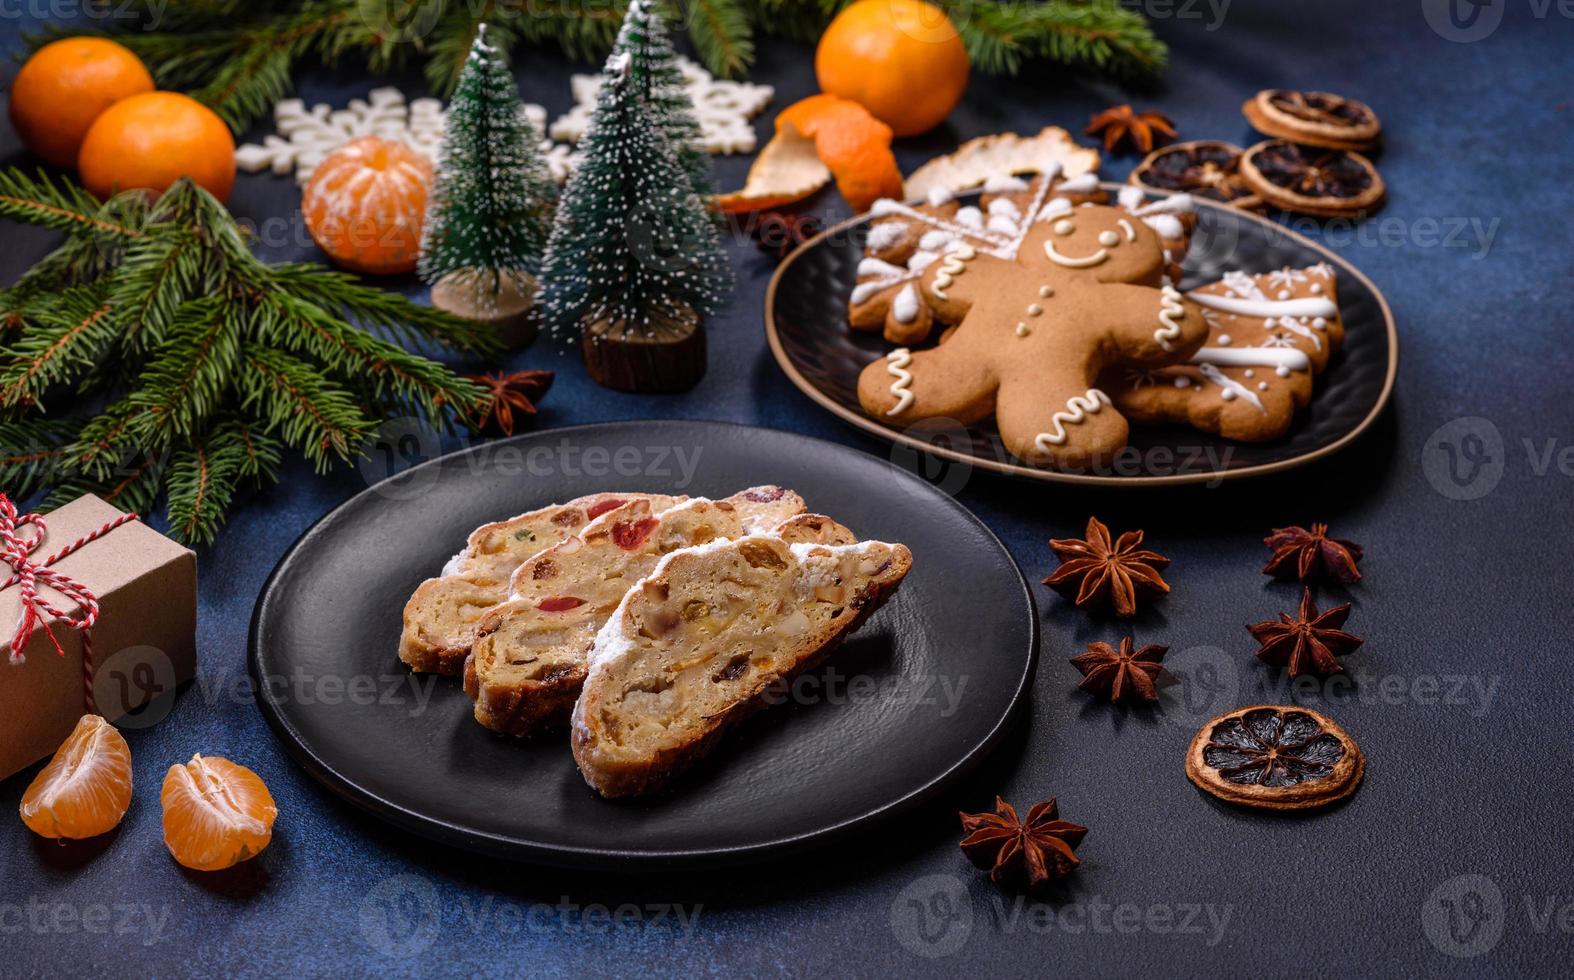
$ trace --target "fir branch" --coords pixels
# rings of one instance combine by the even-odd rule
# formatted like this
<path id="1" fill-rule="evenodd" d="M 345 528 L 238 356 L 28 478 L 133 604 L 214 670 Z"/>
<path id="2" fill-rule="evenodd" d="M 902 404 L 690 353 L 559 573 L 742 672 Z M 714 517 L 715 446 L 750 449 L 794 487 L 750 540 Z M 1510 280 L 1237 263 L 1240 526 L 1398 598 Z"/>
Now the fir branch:
<path id="1" fill-rule="evenodd" d="M 196 237 L 178 227 L 173 233 L 143 239 L 126 250 L 108 300 L 119 328 L 119 346 L 128 354 L 142 352 L 160 344 L 174 321 L 178 306 L 184 297 L 201 294 L 200 286 L 207 270 L 196 250 Z"/>
<path id="2" fill-rule="evenodd" d="M 55 509 L 85 494 L 92 493 L 123 510 L 143 515 L 151 513 L 163 485 L 167 470 L 164 457 L 160 455 L 131 455 L 121 464 L 98 475 L 79 473 L 68 476 L 56 483 L 42 505 L 46 509 Z"/>
<path id="3" fill-rule="evenodd" d="M 205 297 L 183 303 L 175 312 L 175 326 L 138 375 L 138 387 L 126 397 L 132 421 L 125 434 L 143 447 L 165 448 L 178 440 L 194 439 L 221 402 L 235 375 L 240 341 L 240 327 L 232 307 L 221 297 Z"/>
<path id="4" fill-rule="evenodd" d="M 236 0 L 138 0 L 142 22 L 116 35 L 151 67 L 161 87 L 188 90 L 217 110 L 237 131 L 263 114 L 290 89 L 289 71 L 306 59 L 334 67 L 353 56 L 376 74 L 404 69 L 412 58 L 424 58 L 426 78 L 440 95 L 454 91 L 478 24 L 485 21 L 504 55 L 524 44 L 553 44 L 576 60 L 599 61 L 609 50 L 626 10 L 625 0 L 587 5 L 581 0 L 311 0 L 243 3 Z M 1027 59 L 1041 57 L 1133 78 L 1152 76 L 1165 68 L 1168 51 L 1153 36 L 1141 14 L 1114 0 L 935 0 L 953 16 L 977 68 L 989 73 L 1015 73 Z M 662 0 L 664 8 L 680 17 L 700 59 L 715 75 L 742 75 L 754 61 L 753 35 L 756 30 L 812 44 L 835 13 L 852 0 Z"/>
<path id="5" fill-rule="evenodd" d="M 254 257 L 234 220 L 211 195 L 187 181 L 178 182 L 151 207 L 119 198 L 99 207 L 67 184 L 0 169 L 0 184 L 15 198 L 0 212 L 64 230 L 69 239 L 0 296 L 0 448 L 0 481 L 29 491 L 51 487 L 57 503 L 89 490 L 143 512 L 168 488 L 175 535 L 196 542 L 209 541 L 235 497 L 235 474 L 267 478 L 288 442 L 320 468 L 354 458 L 366 433 L 388 414 L 409 415 L 436 426 L 475 417 L 483 390 L 442 365 L 348 322 L 354 316 L 395 337 L 461 349 L 494 346 L 482 328 L 363 285 L 350 277 L 302 264 L 275 270 Z M 42 418 L 44 396 L 65 383 L 80 397 L 104 389 L 111 400 L 88 418 Z"/>
<path id="6" fill-rule="evenodd" d="M 0 368 L 0 407 L 10 410 L 39 405 L 49 386 L 67 382 L 79 376 L 95 364 L 98 357 L 115 338 L 115 325 L 102 288 L 95 286 L 76 286 L 57 297 L 47 310 L 39 309 L 32 317 L 32 329 L 25 330 L 19 339 L 4 348 L 5 363 Z"/>
<path id="7" fill-rule="evenodd" d="M 460 4 L 461 9 L 442 20 L 434 30 L 427 53 L 427 61 L 424 72 L 425 78 L 434 91 L 450 95 L 456 89 L 482 25 L 495 16 L 494 6 L 490 1 L 472 4 Z M 515 39 L 505 23 L 490 24 L 492 44 L 506 49 Z"/>
<path id="8" fill-rule="evenodd" d="M 35 419 L 0 422 L 0 485 L 12 499 L 20 500 L 56 482 L 69 457 L 69 446 L 83 425 L 80 419 Z"/>
<path id="9" fill-rule="evenodd" d="M 364 438 L 378 423 L 362 413 L 348 392 L 331 381 L 309 363 L 277 349 L 251 343 L 240 353 L 246 370 L 241 374 L 240 385 L 244 398 L 241 409 L 259 411 L 268 422 L 268 431 L 278 431 L 285 442 L 300 450 L 323 473 L 334 459 L 350 462 Z"/>
<path id="10" fill-rule="evenodd" d="M 1118 0 L 1056 0 L 1047 4 L 1017 0 L 937 0 L 953 16 L 975 66 L 990 74 L 1017 74 L 1026 58 L 1043 56 L 1064 64 L 1081 64 L 1129 77 L 1156 77 L 1167 65 L 1167 48 L 1154 38 L 1142 14 L 1124 8 Z"/>
<path id="11" fill-rule="evenodd" d="M 111 404 L 98 414 L 87 421 L 68 450 L 73 468 L 100 480 L 106 479 L 122 466 L 124 460 L 138 456 L 138 447 L 126 439 L 126 434 L 134 421 L 134 414 L 128 402 L 121 400 Z"/>
<path id="12" fill-rule="evenodd" d="M 276 479 L 275 469 L 279 458 L 278 444 L 242 422 L 232 421 L 218 426 L 204 443 L 194 444 L 175 453 L 171 458 L 167 485 L 170 531 L 180 539 L 201 545 L 212 542 L 222 524 L 236 491 L 243 482 Z"/>
<path id="13" fill-rule="evenodd" d="M 418 412 L 429 419 L 440 417 L 446 405 L 463 416 L 470 416 L 483 399 L 483 389 L 435 364 L 330 316 L 314 304 L 280 292 L 265 296 L 258 304 L 250 330 L 264 344 L 275 344 L 288 351 L 308 353 L 352 385 L 370 381 L 370 388 L 382 407 L 396 412 Z"/>
<path id="14" fill-rule="evenodd" d="M 70 234 L 87 231 L 127 239 L 141 237 L 142 231 L 133 225 L 105 215 L 105 207 L 85 191 L 67 181 L 57 182 L 41 171 L 33 178 L 15 168 L 0 169 L 0 217 L 35 225 Z"/>
<path id="15" fill-rule="evenodd" d="M 745 8 L 739 0 L 682 0 L 688 25 L 688 35 L 701 59 L 714 73 L 726 77 L 741 76 L 754 61 L 754 50 L 751 21 Z"/>
<path id="16" fill-rule="evenodd" d="M 416 303 L 401 295 L 377 289 L 350 275 L 303 263 L 273 265 L 268 270 L 268 284 L 279 291 L 327 310 L 345 314 L 367 327 L 383 330 L 402 343 L 413 345 L 434 343 L 446 349 L 490 355 L 501 351 L 501 344 L 495 331 L 483 324 Z"/>

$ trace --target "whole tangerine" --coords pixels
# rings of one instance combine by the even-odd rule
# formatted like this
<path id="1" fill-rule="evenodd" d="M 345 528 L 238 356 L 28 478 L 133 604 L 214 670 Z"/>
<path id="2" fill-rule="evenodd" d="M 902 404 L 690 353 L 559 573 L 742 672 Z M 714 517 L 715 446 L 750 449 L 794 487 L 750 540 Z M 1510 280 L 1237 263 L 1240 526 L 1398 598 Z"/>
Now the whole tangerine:
<path id="1" fill-rule="evenodd" d="M 121 191 L 141 188 L 159 195 L 183 175 L 224 202 L 230 193 L 236 172 L 234 139 L 227 125 L 210 109 L 186 95 L 162 90 L 129 97 L 109 107 L 92 125 L 83 141 L 76 164 L 83 185 L 101 200 Z"/>
<path id="2" fill-rule="evenodd" d="M 315 242 L 339 267 L 362 273 L 384 275 L 412 272 L 417 265 L 428 197 L 434 167 L 426 157 L 400 142 L 369 136 L 357 139 L 334 151 L 317 166 L 301 197 L 305 223 Z"/>
<path id="3" fill-rule="evenodd" d="M 816 72 L 822 91 L 858 102 L 891 128 L 896 136 L 912 136 L 928 131 L 945 119 L 958 103 L 967 85 L 971 62 L 961 37 L 945 11 L 922 0 L 859 0 L 838 13 L 821 38 L 816 51 Z"/>
<path id="4" fill-rule="evenodd" d="M 36 155 L 57 167 L 74 167 L 82 141 L 96 118 L 120 100 L 155 89 L 153 77 L 135 54 L 121 45 L 105 38 L 76 37 L 57 40 L 38 49 L 22 66 L 11 86 L 9 113 L 13 126 L 25 145 Z"/>

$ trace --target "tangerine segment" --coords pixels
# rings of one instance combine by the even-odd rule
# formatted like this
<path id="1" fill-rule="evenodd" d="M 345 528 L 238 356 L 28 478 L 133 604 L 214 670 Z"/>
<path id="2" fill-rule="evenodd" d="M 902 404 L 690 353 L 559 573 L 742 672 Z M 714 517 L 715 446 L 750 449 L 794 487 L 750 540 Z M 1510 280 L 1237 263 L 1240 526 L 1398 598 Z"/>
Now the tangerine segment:
<path id="1" fill-rule="evenodd" d="M 130 750 L 122 735 L 100 715 L 84 715 L 26 790 L 19 805 L 22 822 L 34 832 L 46 838 L 84 839 L 106 833 L 119 824 L 130 804 L 133 789 Z"/>
<path id="2" fill-rule="evenodd" d="M 221 757 L 205 757 L 196 753 L 188 764 L 172 766 L 166 775 L 161 794 L 165 843 L 177 862 L 194 870 L 213 871 L 227 868 L 258 855 L 270 843 L 277 808 L 264 782 L 252 770 Z"/>

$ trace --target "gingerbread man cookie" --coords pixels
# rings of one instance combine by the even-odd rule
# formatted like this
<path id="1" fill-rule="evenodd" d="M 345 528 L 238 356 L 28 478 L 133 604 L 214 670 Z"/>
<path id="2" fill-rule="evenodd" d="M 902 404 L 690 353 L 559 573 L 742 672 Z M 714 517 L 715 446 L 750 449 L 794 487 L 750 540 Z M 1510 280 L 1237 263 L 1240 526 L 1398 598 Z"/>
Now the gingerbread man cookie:
<path id="1" fill-rule="evenodd" d="M 878 200 L 870 210 L 874 218 L 865 241 L 865 254 L 857 269 L 858 279 L 849 301 L 849 323 L 855 330 L 882 331 L 886 339 L 897 344 L 917 344 L 928 338 L 937 322 L 921 288 L 921 277 L 946 250 L 962 242 L 981 249 L 1013 254 L 1032 216 L 1052 192 L 1076 204 L 1108 200 L 1093 174 L 1056 183 L 1058 168 L 1038 179 L 999 176 L 988 181 L 977 204 L 962 205 L 943 189 L 932 190 L 924 204 L 909 205 L 893 200 Z"/>
<path id="2" fill-rule="evenodd" d="M 1164 198 L 1150 214 L 1092 204 L 1076 205 L 1060 195 L 1040 204 L 1041 195 L 1026 207 L 1014 247 L 979 247 L 965 241 L 952 242 L 922 277 L 922 289 L 938 320 L 960 324 L 938 347 L 920 352 L 901 347 L 864 369 L 858 386 L 861 405 L 872 416 L 900 425 L 941 417 L 967 424 L 995 415 L 1004 447 L 1027 462 L 1079 468 L 1105 462 L 1126 443 L 1128 424 L 1096 381 L 1105 368 L 1120 365 L 1155 368 L 1185 361 L 1203 344 L 1208 331 L 1199 306 L 1186 302 L 1166 277 L 1165 241 L 1182 242 L 1187 232 L 1177 214 L 1190 209 L 1189 198 Z"/>
<path id="3" fill-rule="evenodd" d="M 1286 268 L 1254 276 L 1235 271 L 1186 295 L 1199 306 L 1209 328 L 1208 341 L 1186 364 L 1151 370 L 1115 368 L 1100 381 L 1116 406 L 1132 420 L 1143 423 L 1183 423 L 1242 442 L 1277 439 L 1287 431 L 1295 415 L 1312 397 L 1314 376 L 1321 373 L 1342 343 L 1344 331 L 1338 309 L 1335 274 L 1329 265 L 1323 263 L 1303 269 Z"/>

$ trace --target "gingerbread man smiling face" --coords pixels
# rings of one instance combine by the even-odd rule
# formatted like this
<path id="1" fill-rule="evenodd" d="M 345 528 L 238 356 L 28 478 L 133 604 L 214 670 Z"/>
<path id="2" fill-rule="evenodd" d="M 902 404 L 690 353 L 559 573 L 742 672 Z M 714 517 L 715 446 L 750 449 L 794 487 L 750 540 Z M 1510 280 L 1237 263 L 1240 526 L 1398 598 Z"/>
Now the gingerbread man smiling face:
<path id="1" fill-rule="evenodd" d="M 900 424 L 945 417 L 968 425 L 995 414 L 1004 446 L 1013 454 L 1032 463 L 1080 468 L 1105 462 L 1127 442 L 1128 425 L 1094 381 L 1112 363 L 1152 368 L 1184 361 L 1204 343 L 1208 328 L 1199 311 L 1164 281 L 1164 241 L 1183 237 L 1173 214 L 1141 217 L 1126 209 L 1093 205 L 1074 206 L 1062 198 L 1044 204 L 1012 256 L 959 242 L 927 270 L 921 285 L 938 319 L 959 324 L 938 348 L 916 352 L 901 348 L 864 369 L 859 382 L 859 401 L 870 415 Z"/>

